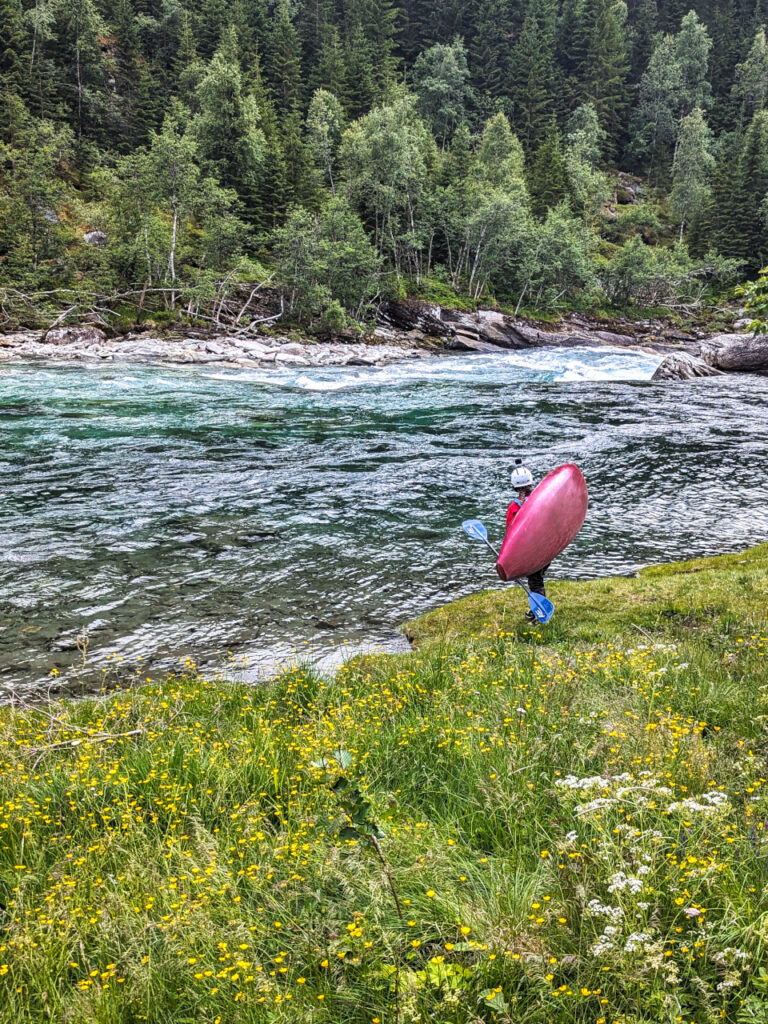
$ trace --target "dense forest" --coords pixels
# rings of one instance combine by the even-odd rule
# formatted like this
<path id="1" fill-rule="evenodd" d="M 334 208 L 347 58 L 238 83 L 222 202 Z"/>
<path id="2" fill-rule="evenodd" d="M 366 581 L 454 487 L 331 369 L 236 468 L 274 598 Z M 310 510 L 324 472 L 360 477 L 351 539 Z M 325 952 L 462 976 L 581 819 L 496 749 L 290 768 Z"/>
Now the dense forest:
<path id="1" fill-rule="evenodd" d="M 98 315 L 113 323 L 143 315 L 218 319 L 225 308 L 247 325 L 255 307 L 244 306 L 263 282 L 279 290 L 285 317 L 333 328 L 365 320 L 378 300 L 411 294 L 455 304 L 494 300 L 512 309 L 693 307 L 758 271 L 768 254 L 768 9 L 763 0 L 701 0 L 695 8 L 668 0 L 363 0 L 0 0 L 0 296 L 6 325 Z"/>

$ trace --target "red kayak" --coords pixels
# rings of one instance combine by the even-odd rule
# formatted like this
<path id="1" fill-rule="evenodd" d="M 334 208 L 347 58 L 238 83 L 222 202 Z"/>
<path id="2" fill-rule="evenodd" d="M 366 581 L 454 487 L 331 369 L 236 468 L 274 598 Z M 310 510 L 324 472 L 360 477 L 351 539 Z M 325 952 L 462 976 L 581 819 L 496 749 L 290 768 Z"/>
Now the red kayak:
<path id="1" fill-rule="evenodd" d="M 505 581 L 527 576 L 546 566 L 575 539 L 585 519 L 588 503 L 586 482 L 580 469 L 575 464 L 566 464 L 552 471 L 535 488 L 513 520 L 505 536 L 496 566 L 497 574 Z"/>

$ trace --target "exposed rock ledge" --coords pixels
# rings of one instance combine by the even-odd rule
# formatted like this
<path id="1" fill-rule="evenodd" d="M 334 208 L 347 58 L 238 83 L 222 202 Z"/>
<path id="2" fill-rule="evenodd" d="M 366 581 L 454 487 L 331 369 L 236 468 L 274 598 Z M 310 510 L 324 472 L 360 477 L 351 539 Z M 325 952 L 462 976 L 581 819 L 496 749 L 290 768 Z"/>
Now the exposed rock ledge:
<path id="1" fill-rule="evenodd" d="M 698 355 L 687 353 L 676 353 L 666 356 L 653 376 L 652 380 L 689 379 L 696 377 L 719 375 L 725 373 L 745 373 L 768 375 L 768 336 L 756 336 L 752 334 L 722 334 L 702 341 L 698 348 Z"/>

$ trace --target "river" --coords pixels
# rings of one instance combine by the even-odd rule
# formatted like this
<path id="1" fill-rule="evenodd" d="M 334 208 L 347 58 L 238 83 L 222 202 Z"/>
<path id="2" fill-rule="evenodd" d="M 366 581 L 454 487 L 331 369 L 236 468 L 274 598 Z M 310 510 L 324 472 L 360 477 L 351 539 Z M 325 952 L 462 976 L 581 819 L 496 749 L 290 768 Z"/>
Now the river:
<path id="1" fill-rule="evenodd" d="M 768 379 L 728 377 L 681 383 L 649 383 L 658 357 L 608 349 L 553 349 L 453 357 L 376 367 L 259 371 L 137 366 L 6 364 L 0 369 L 0 678 L 6 693 L 72 677 L 78 634 L 87 631 L 86 686 L 99 681 L 103 669 L 154 677 L 191 657 L 205 670 L 255 680 L 286 658 L 307 657 L 329 665 L 344 651 L 397 646 L 399 623 L 451 599 L 498 583 L 486 550 L 464 537 L 461 520 L 479 516 L 499 539 L 509 494 L 508 471 L 515 456 L 523 457 L 538 476 L 566 461 L 576 461 L 585 473 L 592 497 L 587 521 L 576 543 L 553 564 L 551 577 L 585 578 L 631 572 L 649 563 L 735 550 L 768 538 Z"/>

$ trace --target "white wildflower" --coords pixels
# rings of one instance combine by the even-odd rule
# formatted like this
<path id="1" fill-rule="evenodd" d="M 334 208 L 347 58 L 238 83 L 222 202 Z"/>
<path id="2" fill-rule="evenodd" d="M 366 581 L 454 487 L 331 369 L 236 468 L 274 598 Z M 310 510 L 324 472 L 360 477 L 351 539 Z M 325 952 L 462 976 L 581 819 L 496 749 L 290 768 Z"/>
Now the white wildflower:
<path id="1" fill-rule="evenodd" d="M 645 932 L 633 932 L 628 938 L 623 949 L 627 952 L 634 952 L 640 949 L 645 950 L 647 944 L 651 942 L 652 938 L 650 934 Z"/>
<path id="2" fill-rule="evenodd" d="M 576 806 L 575 810 L 576 816 L 583 816 L 592 812 L 609 807 L 614 805 L 615 801 L 609 798 L 596 798 L 588 803 Z"/>
<path id="3" fill-rule="evenodd" d="M 591 899 L 587 905 L 586 910 L 589 917 L 606 917 L 610 920 L 616 922 L 620 921 L 624 916 L 624 910 L 620 907 L 613 907 L 609 905 L 602 905 L 598 899 Z M 609 931 L 606 927 L 605 932 Z"/>
<path id="4" fill-rule="evenodd" d="M 633 894 L 640 892 L 643 888 L 643 884 L 642 880 L 633 876 L 628 876 L 623 872 L 620 871 L 611 876 L 608 888 L 608 892 L 614 892 L 626 890 Z"/>
<path id="5" fill-rule="evenodd" d="M 701 795 L 700 799 L 688 798 L 671 804 L 667 810 L 671 813 L 675 812 L 713 814 L 729 807 L 727 795 L 718 791 L 712 791 Z"/>

